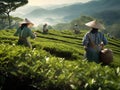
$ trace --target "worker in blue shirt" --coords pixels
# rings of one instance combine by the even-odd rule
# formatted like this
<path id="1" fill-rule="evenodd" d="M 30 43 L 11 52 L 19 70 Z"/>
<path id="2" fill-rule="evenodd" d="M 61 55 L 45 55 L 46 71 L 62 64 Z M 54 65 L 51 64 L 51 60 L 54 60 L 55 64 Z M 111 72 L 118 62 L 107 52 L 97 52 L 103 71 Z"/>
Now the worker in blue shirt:
<path id="1" fill-rule="evenodd" d="M 98 22 L 97 20 L 92 20 L 94 21 L 91 21 L 85 24 L 87 26 L 91 28 L 91 30 L 85 34 L 82 41 L 84 48 L 86 52 L 85 54 L 85 58 L 89 61 L 93 61 L 97 63 L 101 62 L 99 61 L 100 57 L 99 59 L 100 52 L 104 45 L 106 45 L 108 42 L 103 33 L 98 30 L 101 29 L 105 29 L 103 25 Z"/>

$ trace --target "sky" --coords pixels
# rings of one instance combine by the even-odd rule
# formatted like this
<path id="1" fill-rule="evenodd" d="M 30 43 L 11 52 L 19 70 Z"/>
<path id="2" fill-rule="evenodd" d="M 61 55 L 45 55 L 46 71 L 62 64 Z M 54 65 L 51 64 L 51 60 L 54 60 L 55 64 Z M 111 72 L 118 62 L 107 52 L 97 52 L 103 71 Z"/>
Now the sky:
<path id="1" fill-rule="evenodd" d="M 41 6 L 53 5 L 57 5 L 58 3 L 58 5 L 63 4 L 67 4 L 80 2 L 84 3 L 92 0 L 27 0 L 29 1 L 28 5 Z"/>

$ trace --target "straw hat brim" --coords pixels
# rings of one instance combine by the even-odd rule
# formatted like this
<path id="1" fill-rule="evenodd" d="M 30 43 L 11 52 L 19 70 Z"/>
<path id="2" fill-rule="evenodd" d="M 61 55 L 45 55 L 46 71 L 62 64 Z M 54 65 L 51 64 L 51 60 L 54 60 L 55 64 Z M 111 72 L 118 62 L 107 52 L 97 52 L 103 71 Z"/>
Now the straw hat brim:
<path id="1" fill-rule="evenodd" d="M 91 28 L 104 29 L 106 28 L 100 23 L 95 20 L 93 21 L 91 21 L 85 24 L 87 26 Z"/>
<path id="2" fill-rule="evenodd" d="M 34 24 L 30 21 L 27 19 L 24 20 L 24 21 L 20 23 L 21 25 L 24 24 L 29 24 L 33 26 Z"/>

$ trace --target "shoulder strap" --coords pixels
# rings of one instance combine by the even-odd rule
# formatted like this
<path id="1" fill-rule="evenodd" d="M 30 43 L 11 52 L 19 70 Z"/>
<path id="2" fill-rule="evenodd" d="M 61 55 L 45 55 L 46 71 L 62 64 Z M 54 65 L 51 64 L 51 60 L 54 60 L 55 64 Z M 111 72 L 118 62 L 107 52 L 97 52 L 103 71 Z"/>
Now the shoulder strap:
<path id="1" fill-rule="evenodd" d="M 91 43 L 95 44 L 92 40 L 90 33 L 88 33 L 88 37 Z"/>
<path id="2" fill-rule="evenodd" d="M 98 49 L 96 47 L 96 45 L 92 39 L 90 33 L 88 33 L 88 37 L 90 41 L 90 46 L 94 48 L 94 49 Z"/>
<path id="3" fill-rule="evenodd" d="M 21 31 L 21 36 L 20 34 L 21 38 L 23 35 L 24 27 Z"/>
<path id="4" fill-rule="evenodd" d="M 100 38 L 101 42 L 104 36 L 104 34 L 100 32 L 99 33 Z"/>

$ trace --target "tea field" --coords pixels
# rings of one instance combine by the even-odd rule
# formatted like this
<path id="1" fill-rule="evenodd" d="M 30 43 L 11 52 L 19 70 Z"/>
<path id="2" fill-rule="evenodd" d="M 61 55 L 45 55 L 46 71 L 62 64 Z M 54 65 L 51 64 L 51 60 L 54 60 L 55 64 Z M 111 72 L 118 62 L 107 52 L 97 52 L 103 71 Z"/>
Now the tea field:
<path id="1" fill-rule="evenodd" d="M 85 60 L 83 56 L 84 54 L 84 50 L 82 44 L 82 39 L 87 30 L 83 30 L 82 29 L 81 34 L 75 34 L 71 31 L 67 30 L 63 30 L 59 31 L 55 30 L 50 30 L 48 34 L 43 34 L 40 30 L 36 31 L 37 35 L 37 39 L 36 37 L 35 40 L 30 39 L 30 41 L 34 49 L 30 49 L 26 47 L 22 46 L 18 46 L 17 43 L 18 37 L 13 36 L 15 30 L 1 30 L 0 33 L 0 90 L 120 90 L 120 61 L 119 63 L 120 57 L 120 40 L 115 38 L 114 39 L 110 38 L 107 37 L 108 41 L 109 41 L 108 45 L 105 46 L 105 48 L 109 48 L 113 50 L 114 59 L 112 63 L 108 65 L 97 64 L 93 62 L 89 62 Z"/>

